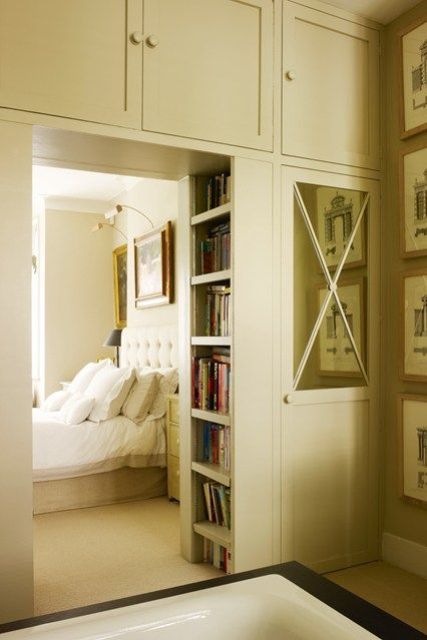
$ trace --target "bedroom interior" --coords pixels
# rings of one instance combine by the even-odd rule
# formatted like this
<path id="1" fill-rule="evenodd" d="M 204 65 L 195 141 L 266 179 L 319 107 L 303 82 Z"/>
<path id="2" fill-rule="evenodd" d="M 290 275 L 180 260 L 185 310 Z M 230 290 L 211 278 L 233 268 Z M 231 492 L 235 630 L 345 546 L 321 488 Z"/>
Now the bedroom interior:
<path id="1" fill-rule="evenodd" d="M 4 368 L 0 369 L 0 506 L 4 515 L 0 527 L 0 633 L 11 639 L 58 637 L 65 626 L 71 637 L 127 637 L 131 630 L 176 637 L 241 637 L 286 635 L 273 611 L 279 574 L 302 589 L 303 598 L 312 598 L 360 629 L 331 633 L 316 620 L 291 592 L 289 611 L 299 619 L 290 634 L 307 624 L 309 638 L 421 638 L 427 631 L 427 495 L 425 414 L 427 370 L 426 82 L 427 0 L 202 0 L 91 0 L 91 4 L 66 0 L 0 0 L 0 245 Z M 269 572 L 276 574 L 259 599 L 251 578 L 261 585 Z M 20 23 L 20 43 L 12 37 Z"/>

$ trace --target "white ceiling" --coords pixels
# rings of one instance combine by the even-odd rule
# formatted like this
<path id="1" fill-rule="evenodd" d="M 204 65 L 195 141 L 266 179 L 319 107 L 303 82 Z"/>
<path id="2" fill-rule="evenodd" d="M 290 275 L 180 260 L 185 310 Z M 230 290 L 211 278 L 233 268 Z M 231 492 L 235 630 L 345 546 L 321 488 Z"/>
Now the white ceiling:
<path id="1" fill-rule="evenodd" d="M 421 0 L 327 0 L 328 3 L 334 6 L 365 17 L 373 20 L 382 24 L 387 24 L 410 9 L 418 4 Z"/>
<path id="2" fill-rule="evenodd" d="M 124 191 L 128 190 L 141 180 L 140 178 L 106 173 L 33 165 L 33 192 L 35 196 L 41 196 L 47 198 L 59 198 L 82 200 L 90 200 L 108 203 Z"/>

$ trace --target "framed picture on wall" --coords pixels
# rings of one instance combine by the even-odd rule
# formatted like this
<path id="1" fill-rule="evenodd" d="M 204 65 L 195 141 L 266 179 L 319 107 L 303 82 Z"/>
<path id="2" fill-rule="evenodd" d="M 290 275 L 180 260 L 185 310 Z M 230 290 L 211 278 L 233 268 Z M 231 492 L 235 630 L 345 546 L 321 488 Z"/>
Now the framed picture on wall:
<path id="1" fill-rule="evenodd" d="M 323 322 L 320 328 L 318 341 L 319 349 L 319 376 L 339 376 L 360 377 L 361 373 L 357 358 L 334 296 L 332 296 Z M 350 329 L 362 360 L 364 360 L 365 310 L 364 298 L 365 294 L 364 278 L 355 278 L 342 281 L 338 287 L 338 294 Z M 318 286 L 318 296 L 319 310 L 322 305 L 328 290 L 324 284 Z"/>
<path id="2" fill-rule="evenodd" d="M 172 303 L 173 287 L 173 267 L 172 224 L 169 220 L 165 225 L 134 239 L 135 265 L 135 308 L 143 308 Z"/>
<path id="3" fill-rule="evenodd" d="M 398 454 L 399 488 L 400 496 L 405 500 L 427 509 L 427 396 L 407 395 L 398 395 Z"/>
<path id="4" fill-rule="evenodd" d="M 117 328 L 122 328 L 126 327 L 127 321 L 127 243 L 116 248 L 113 252 L 113 279 L 114 297 L 115 323 Z"/>
<path id="5" fill-rule="evenodd" d="M 402 256 L 406 258 L 427 255 L 427 149 L 424 144 L 413 147 L 410 151 L 403 152 L 400 157 L 400 171 L 401 225 L 401 242 Z"/>
<path id="6" fill-rule="evenodd" d="M 401 83 L 401 137 L 405 138 L 418 133 L 427 129 L 427 21 L 423 18 L 408 27 L 400 33 Z"/>
<path id="7" fill-rule="evenodd" d="M 427 268 L 403 273 L 401 284 L 402 334 L 401 377 L 406 380 L 421 381 L 427 381 Z"/>
<path id="8" fill-rule="evenodd" d="M 316 224 L 317 236 L 327 265 L 331 271 L 336 269 L 345 250 L 349 239 L 359 215 L 365 194 L 363 192 L 344 189 L 340 190 L 332 187 L 319 186 L 316 193 L 316 205 L 317 217 Z M 349 250 L 344 269 L 362 266 L 366 263 L 365 252 L 365 220 L 362 221 Z"/>

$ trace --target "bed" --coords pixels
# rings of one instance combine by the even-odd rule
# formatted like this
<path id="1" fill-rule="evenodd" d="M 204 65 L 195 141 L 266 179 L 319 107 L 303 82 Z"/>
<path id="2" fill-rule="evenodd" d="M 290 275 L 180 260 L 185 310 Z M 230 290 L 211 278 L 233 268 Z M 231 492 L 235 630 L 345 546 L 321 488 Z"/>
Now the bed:
<path id="1" fill-rule="evenodd" d="M 39 409 L 33 409 L 33 494 L 34 514 L 96 506 L 127 501 L 151 498 L 166 494 L 166 453 L 165 416 L 158 418 L 150 416 L 141 424 L 136 424 L 122 415 L 97 423 L 88 421 L 71 426 L 62 423 L 58 412 L 44 412 Z M 176 328 L 172 326 L 158 327 L 142 327 L 122 330 L 121 365 L 153 369 L 177 367 L 177 347 Z"/>

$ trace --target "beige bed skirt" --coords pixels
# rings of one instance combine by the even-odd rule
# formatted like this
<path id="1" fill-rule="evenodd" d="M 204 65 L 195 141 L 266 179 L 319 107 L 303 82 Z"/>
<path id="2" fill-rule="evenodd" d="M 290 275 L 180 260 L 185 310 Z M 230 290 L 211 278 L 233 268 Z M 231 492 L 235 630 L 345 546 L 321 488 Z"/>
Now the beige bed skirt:
<path id="1" fill-rule="evenodd" d="M 124 467 L 113 471 L 66 479 L 41 481 L 33 483 L 33 515 L 58 511 L 70 510 L 145 499 L 161 496 L 167 494 L 166 468 L 155 467 L 137 468 Z"/>

